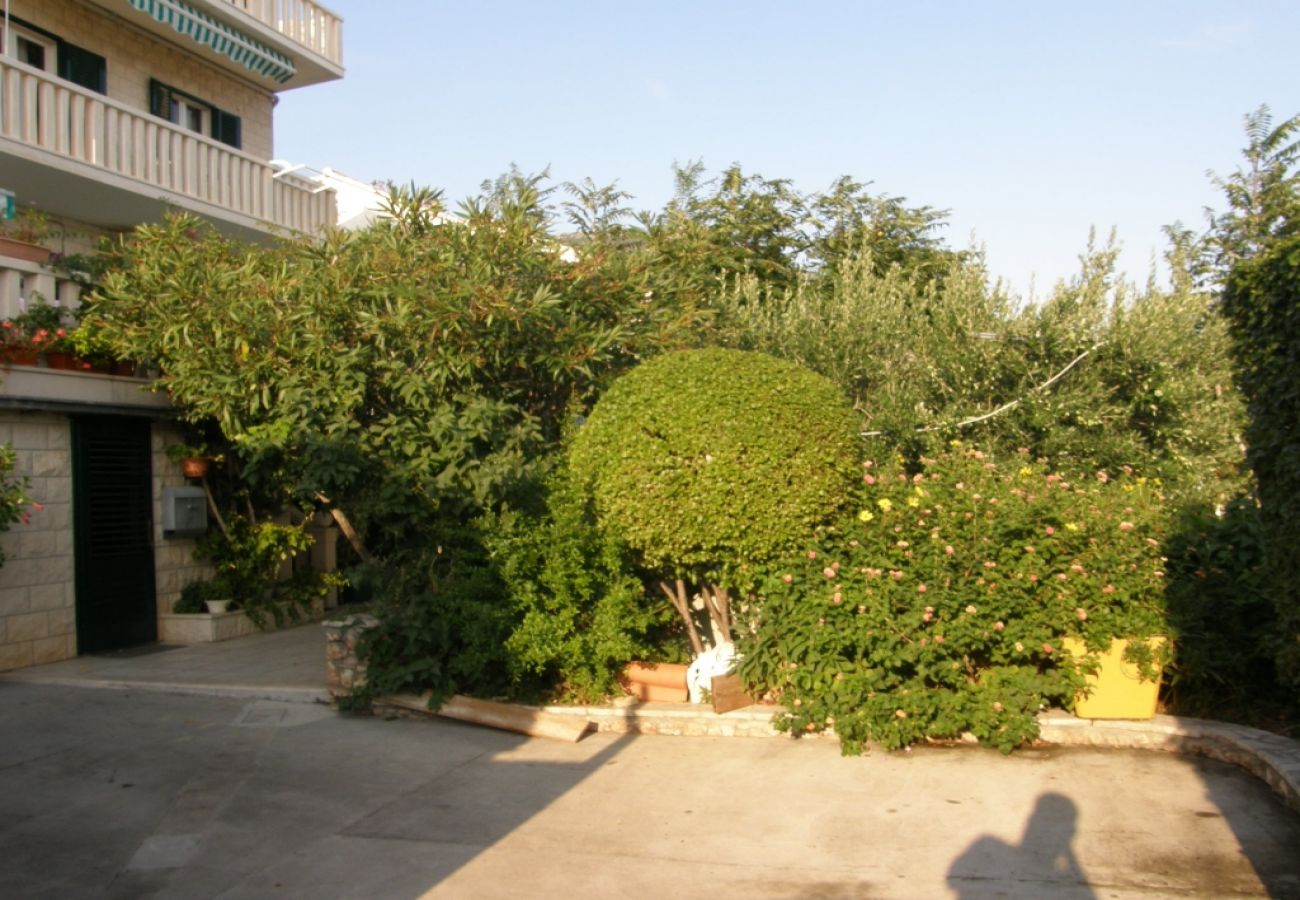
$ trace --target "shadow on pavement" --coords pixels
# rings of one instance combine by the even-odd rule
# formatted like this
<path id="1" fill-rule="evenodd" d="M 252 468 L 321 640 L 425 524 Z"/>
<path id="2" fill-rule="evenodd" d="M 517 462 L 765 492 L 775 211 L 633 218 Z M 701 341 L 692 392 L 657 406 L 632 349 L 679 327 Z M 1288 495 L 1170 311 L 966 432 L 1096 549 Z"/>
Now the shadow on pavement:
<path id="1" fill-rule="evenodd" d="M 1240 857 L 1248 861 L 1259 881 L 1273 898 L 1300 898 L 1300 823 L 1276 795 L 1252 775 L 1232 765 L 1206 759 L 1187 759 L 1187 764 L 1195 768 L 1205 787 L 1206 807 L 1193 814 L 1208 823 L 1221 818 L 1231 830 L 1240 846 Z M 1228 882 L 1208 887 L 1212 891 L 1227 894 L 1239 889 L 1240 885 Z"/>
<path id="2" fill-rule="evenodd" d="M 418 897 L 542 811 L 620 753 L 628 739 L 559 744 L 454 723 L 341 717 L 325 706 L 15 684 L 0 684 L 0 717 L 7 735 L 0 748 L 0 896 L 29 898 L 102 897 Z"/>
<path id="3" fill-rule="evenodd" d="M 947 878 L 949 886 L 961 900 L 994 897 L 1046 895 L 1091 900 L 1095 898 L 1073 849 L 1078 819 L 1078 811 L 1073 801 L 1057 792 L 1040 795 L 1028 820 L 1019 844 L 1010 844 L 989 834 L 978 838 L 952 863 Z"/>

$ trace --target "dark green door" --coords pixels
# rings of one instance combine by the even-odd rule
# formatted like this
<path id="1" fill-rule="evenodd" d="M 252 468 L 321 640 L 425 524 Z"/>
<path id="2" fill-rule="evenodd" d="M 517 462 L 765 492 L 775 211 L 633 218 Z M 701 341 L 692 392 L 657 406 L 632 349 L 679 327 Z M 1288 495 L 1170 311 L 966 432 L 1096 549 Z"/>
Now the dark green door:
<path id="1" fill-rule="evenodd" d="M 114 649 L 156 640 L 156 608 L 151 509 L 150 422 L 126 417 L 78 417 L 72 423 L 76 603 L 78 650 L 83 653 Z"/>

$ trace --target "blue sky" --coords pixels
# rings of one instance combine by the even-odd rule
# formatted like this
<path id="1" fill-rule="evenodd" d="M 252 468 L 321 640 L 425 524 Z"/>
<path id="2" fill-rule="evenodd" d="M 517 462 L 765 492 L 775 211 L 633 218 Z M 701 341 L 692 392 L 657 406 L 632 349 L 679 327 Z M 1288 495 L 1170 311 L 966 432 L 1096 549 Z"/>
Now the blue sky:
<path id="1" fill-rule="evenodd" d="M 506 2 L 502 0 L 325 0 L 344 20 L 345 79 L 283 94 L 276 112 L 276 156 L 353 175 L 440 187 L 456 202 L 514 163 L 529 172 L 548 167 L 556 180 L 614 181 L 635 195 L 637 208 L 659 208 L 672 193 L 672 162 L 700 159 L 714 172 L 734 162 L 769 178 L 790 178 L 801 191 L 824 190 L 843 173 L 873 183 L 871 189 L 952 211 L 946 237 L 955 246 L 984 245 L 991 270 L 1024 294 L 1034 276 L 1038 294 L 1075 270 L 1090 228 L 1119 230 L 1125 271 L 1142 282 L 1164 245 L 1161 226 L 1176 219 L 1200 227 L 1203 207 L 1220 203 L 1205 170 L 1228 173 L 1238 165 L 1243 114 L 1267 102 L 1277 121 L 1300 111 L 1300 3 L 1290 2 L 883 3 L 863 2 Z"/>

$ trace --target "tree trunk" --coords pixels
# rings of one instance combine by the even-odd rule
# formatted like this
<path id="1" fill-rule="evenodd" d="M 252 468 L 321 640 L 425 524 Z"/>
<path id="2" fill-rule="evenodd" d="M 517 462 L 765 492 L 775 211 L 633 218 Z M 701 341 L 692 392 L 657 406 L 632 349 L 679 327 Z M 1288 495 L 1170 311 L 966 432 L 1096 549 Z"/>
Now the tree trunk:
<path id="1" fill-rule="evenodd" d="M 689 599 L 685 584 L 682 579 L 677 579 L 674 585 L 670 586 L 667 581 L 660 581 L 659 585 L 662 591 L 666 595 L 685 623 L 693 654 L 697 656 L 705 650 L 691 614 Z"/>

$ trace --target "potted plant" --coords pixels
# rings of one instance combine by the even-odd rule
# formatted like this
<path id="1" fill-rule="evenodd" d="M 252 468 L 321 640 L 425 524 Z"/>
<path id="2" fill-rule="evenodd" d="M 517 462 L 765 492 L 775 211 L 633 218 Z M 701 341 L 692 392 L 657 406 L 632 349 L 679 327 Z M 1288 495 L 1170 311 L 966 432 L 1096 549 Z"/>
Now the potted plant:
<path id="1" fill-rule="evenodd" d="M 179 614 L 190 614 L 199 613 L 220 614 L 228 611 L 233 600 L 230 585 L 225 579 L 219 576 L 211 579 L 191 582 L 182 589 L 181 595 L 174 605 L 173 611 Z"/>
<path id="2" fill-rule="evenodd" d="M 169 460 L 180 465 L 183 473 L 188 478 L 202 478 L 206 476 L 214 459 L 211 454 L 206 444 L 201 441 L 193 444 L 180 443 L 171 445 L 165 450 Z"/>
<path id="3" fill-rule="evenodd" d="M 43 365 L 51 368 L 72 369 L 77 366 L 62 308 L 47 304 L 39 295 L 34 295 L 26 309 L 17 316 L 0 322 L 0 345 L 3 349 L 5 362 L 11 365 Z"/>
<path id="4" fill-rule="evenodd" d="M 39 243 L 51 234 L 47 218 L 43 213 L 29 209 L 23 209 L 12 221 L 0 222 L 0 256 L 19 259 L 41 264 L 47 263 L 51 255 L 51 251 Z"/>

